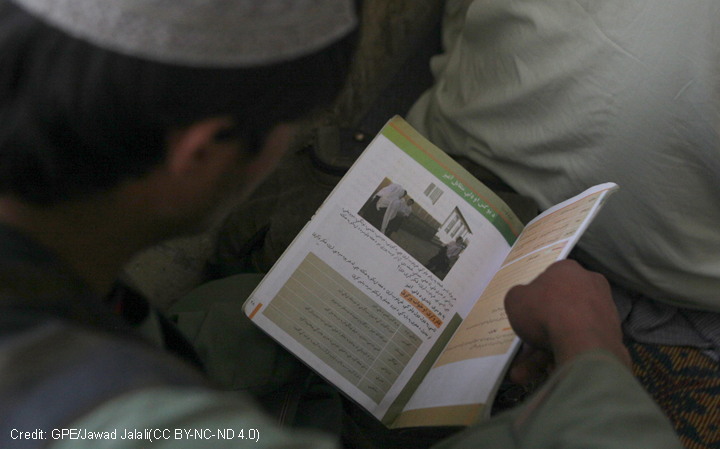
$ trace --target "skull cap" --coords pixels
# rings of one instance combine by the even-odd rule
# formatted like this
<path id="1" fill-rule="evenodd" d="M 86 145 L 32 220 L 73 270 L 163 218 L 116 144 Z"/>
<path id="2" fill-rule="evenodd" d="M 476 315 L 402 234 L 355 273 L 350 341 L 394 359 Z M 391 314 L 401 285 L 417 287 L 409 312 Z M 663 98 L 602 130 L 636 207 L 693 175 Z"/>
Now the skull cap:
<path id="1" fill-rule="evenodd" d="M 350 0 L 13 0 L 32 15 L 71 35 L 100 47 L 128 55 L 173 64 L 203 67 L 253 67 L 282 62 L 316 52 L 352 31 L 357 25 L 354 2 Z"/>

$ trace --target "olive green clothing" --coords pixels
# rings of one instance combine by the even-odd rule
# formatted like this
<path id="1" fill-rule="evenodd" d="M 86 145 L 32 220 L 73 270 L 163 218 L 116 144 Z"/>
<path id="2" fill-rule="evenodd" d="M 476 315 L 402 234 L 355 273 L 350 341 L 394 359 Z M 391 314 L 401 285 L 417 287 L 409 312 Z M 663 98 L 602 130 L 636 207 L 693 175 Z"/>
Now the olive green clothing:
<path id="1" fill-rule="evenodd" d="M 470 428 L 441 443 L 440 448 L 555 448 L 562 447 L 607 448 L 682 448 L 665 417 L 626 368 L 606 351 L 592 351 L 574 359 L 559 370 L 538 393 L 517 409 Z M 210 447 L 214 448 L 247 447 L 262 449 L 274 447 L 293 448 L 333 448 L 333 439 L 317 433 L 284 430 L 277 427 L 244 398 L 207 390 L 189 390 L 161 387 L 125 395 L 105 404 L 74 423 L 71 427 L 96 432 L 115 432 L 115 440 L 57 440 L 50 445 L 53 449 L 112 448 L 189 448 Z M 126 430 L 160 429 L 158 439 L 121 439 Z M 236 436 L 241 429 L 246 437 L 251 428 L 259 441 L 236 439 L 218 439 L 218 429 L 233 429 Z M 176 429 L 202 430 L 206 439 L 188 438 L 185 433 L 176 434 Z M 165 435 L 173 435 L 168 439 L 162 438 L 162 431 L 166 429 Z"/>
<path id="2" fill-rule="evenodd" d="M 496 448 L 593 447 L 602 448 L 677 448 L 681 446 L 667 419 L 628 370 L 610 354 L 602 351 L 594 351 L 585 354 L 558 370 L 541 390 L 520 407 L 466 430 L 439 444 L 443 448 L 479 447 Z M 152 447 L 251 447 L 263 449 L 273 447 L 334 447 L 339 443 L 331 436 L 316 432 L 283 429 L 254 406 L 249 396 L 242 393 L 220 393 L 208 390 L 182 390 L 171 388 L 157 388 L 119 398 L 74 424 L 74 427 L 121 434 L 127 429 L 170 429 L 173 438 L 153 440 Z M 191 292 L 170 310 L 170 315 L 177 319 L 179 327 L 196 347 L 207 368 L 209 376 L 228 390 L 243 390 L 257 397 L 297 378 L 301 365 L 268 337 L 254 327 L 241 310 L 241 305 L 263 276 L 243 274 L 208 283 Z M 261 435 L 258 441 L 218 439 L 217 429 L 232 429 L 237 436 L 241 430 Z M 55 447 L 102 447 L 97 440 L 56 442 Z M 103 442 L 129 448 L 147 446 L 147 440 L 121 440 L 119 434 L 116 440 Z M 187 433 L 174 434 L 176 429 L 202 429 L 210 439 L 187 438 Z M 299 415 L 308 412 L 302 406 Z M 323 412 L 333 414 L 334 408 Z"/>
<path id="3" fill-rule="evenodd" d="M 4 317 L 0 384 L 3 432 L 0 443 L 3 447 L 102 448 L 149 448 L 176 447 L 330 448 L 338 446 L 337 438 L 314 430 L 284 430 L 262 412 L 245 393 L 224 391 L 209 387 L 189 365 L 144 342 L 101 299 L 97 298 L 51 254 L 15 231 L 0 228 L 0 273 L 4 275 L 3 292 Z M 655 448 L 681 447 L 667 420 L 628 371 L 609 354 L 594 351 L 576 359 L 554 375 L 540 394 L 516 411 L 470 429 L 445 442 L 443 447 L 550 447 L 558 443 L 573 446 Z M 236 351 L 243 356 L 227 355 L 223 369 L 232 369 L 236 375 L 224 377 L 239 389 L 265 388 L 284 381 L 293 370 L 262 367 L 266 362 L 277 368 L 293 365 L 273 357 L 272 343 L 239 318 L 242 299 L 259 279 L 242 276 L 203 287 L 196 304 L 208 308 L 208 313 L 189 307 L 189 313 L 200 319 L 195 342 L 223 342 L 224 350 Z M 212 360 L 199 344 L 205 363 Z M 217 378 L 223 370 L 209 372 Z"/>

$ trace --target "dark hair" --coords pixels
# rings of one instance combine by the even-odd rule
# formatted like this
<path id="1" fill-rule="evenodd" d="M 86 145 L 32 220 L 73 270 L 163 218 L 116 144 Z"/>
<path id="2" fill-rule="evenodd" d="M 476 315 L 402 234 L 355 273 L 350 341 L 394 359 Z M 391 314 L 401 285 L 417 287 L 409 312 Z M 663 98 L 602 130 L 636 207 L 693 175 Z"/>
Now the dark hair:
<path id="1" fill-rule="evenodd" d="M 355 33 L 314 54 L 271 66 L 245 69 L 195 68 L 155 62 L 109 51 L 73 37 L 39 20 L 6 0 L 0 0 L 0 194 L 11 194 L 35 204 L 51 204 L 110 189 L 125 178 L 141 176 L 162 161 L 165 155 L 165 140 L 169 130 L 212 116 L 229 115 L 235 118 L 238 133 L 250 149 L 257 149 L 272 125 L 298 118 L 314 107 L 329 104 L 340 90 L 348 70 L 354 47 Z"/>

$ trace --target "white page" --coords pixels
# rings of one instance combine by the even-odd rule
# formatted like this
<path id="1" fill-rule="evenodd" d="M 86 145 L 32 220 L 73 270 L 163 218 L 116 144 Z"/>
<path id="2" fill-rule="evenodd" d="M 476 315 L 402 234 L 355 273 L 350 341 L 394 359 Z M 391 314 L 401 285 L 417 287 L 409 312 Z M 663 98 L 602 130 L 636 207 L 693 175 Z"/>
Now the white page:
<path id="1" fill-rule="evenodd" d="M 408 403 L 405 410 L 409 412 L 404 420 L 424 420 L 437 414 L 437 408 L 464 405 L 474 405 L 479 414 L 489 411 L 484 406 L 493 397 L 494 389 L 488 386 L 487 379 L 496 379 L 504 373 L 507 363 L 517 349 L 518 341 L 508 322 L 503 305 L 505 294 L 514 285 L 529 283 L 555 261 L 564 259 L 592 220 L 606 198 L 618 187 L 614 184 L 609 183 L 593 187 L 578 195 L 549 209 L 528 224 L 496 275 L 479 298 L 440 358 Z M 445 408 L 444 413 L 452 416 L 453 409 Z"/>
<path id="2" fill-rule="evenodd" d="M 510 250 L 507 234 L 508 222 L 517 230 L 522 227 L 514 216 L 507 218 L 508 210 L 504 203 L 486 204 L 487 192 L 482 192 L 482 200 L 475 199 L 479 188 L 470 188 L 462 169 L 452 167 L 431 173 L 425 167 L 438 161 L 417 160 L 381 133 L 373 142 L 271 271 L 246 304 L 246 311 L 256 324 L 380 419 L 384 415 L 455 314 L 459 304 L 475 299 Z M 447 273 L 434 273 L 425 266 L 440 246 L 403 229 L 387 237 L 359 213 L 374 193 L 390 182 L 401 185 L 415 201 L 412 220 L 432 220 L 447 240 L 462 234 L 466 246 Z M 505 220 L 500 225 L 506 236 L 486 217 Z M 425 147 L 430 144 L 414 136 L 413 145 Z"/>

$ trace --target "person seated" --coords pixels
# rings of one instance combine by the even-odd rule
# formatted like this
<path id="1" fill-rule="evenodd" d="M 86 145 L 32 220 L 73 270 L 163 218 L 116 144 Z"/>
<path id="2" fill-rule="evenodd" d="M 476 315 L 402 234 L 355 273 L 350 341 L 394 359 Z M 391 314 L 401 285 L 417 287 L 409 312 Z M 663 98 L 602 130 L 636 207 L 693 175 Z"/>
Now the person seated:
<path id="1" fill-rule="evenodd" d="M 450 266 L 451 262 L 455 262 L 464 248 L 462 237 L 458 236 L 456 239 L 441 247 L 436 255 L 429 259 L 427 267 L 430 270 L 440 277 L 444 277 L 442 273 L 446 273 Z"/>
<path id="2" fill-rule="evenodd" d="M 261 179 L 275 167 L 293 136 L 297 119 L 337 92 L 347 72 L 356 22 L 355 5 L 349 1 L 284 1 L 228 2 L 220 0 L 159 2 L 127 0 L 65 0 L 60 6 L 41 0 L 0 0 L 0 199 L 0 316 L 2 375 L 0 379 L 0 444 L 4 447 L 95 448 L 101 447 L 214 448 L 249 447 L 244 439 L 220 439 L 217 429 L 256 430 L 255 448 L 336 448 L 338 438 L 317 432 L 282 428 L 262 413 L 248 397 L 217 390 L 198 368 L 161 348 L 180 341 L 169 322 L 145 309 L 127 314 L 126 302 L 109 295 L 120 272 L 136 253 L 166 239 L 207 229 L 232 205 L 247 199 Z M 527 405 L 507 415 L 470 428 L 441 443 L 441 447 L 539 447 L 576 446 L 652 448 L 680 448 L 665 417 L 630 374 L 617 316 L 604 278 L 568 261 L 554 265 L 532 283 L 509 291 L 506 308 L 517 333 L 538 352 L 552 357 L 557 369 L 546 388 Z M 254 360 L 236 360 L 240 371 L 260 370 Z M 530 374 L 536 366 L 534 357 L 519 364 Z"/>
<path id="3" fill-rule="evenodd" d="M 720 59 L 715 30 L 720 13 L 711 0 L 667 1 L 649 5 L 637 0 L 603 0 L 592 2 L 535 0 L 521 1 L 447 1 L 443 32 L 444 53 L 431 59 L 435 83 L 412 107 L 407 120 L 436 145 L 456 155 L 466 157 L 489 169 L 520 194 L 534 198 L 543 210 L 596 184 L 612 181 L 621 187 L 580 240 L 578 256 L 585 264 L 609 277 L 627 334 L 646 343 L 687 345 L 710 351 L 716 360 L 720 355 L 720 189 L 720 135 L 716 126 L 720 83 L 715 61 Z"/>

